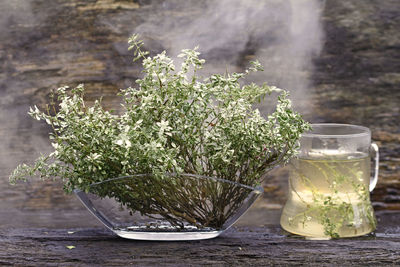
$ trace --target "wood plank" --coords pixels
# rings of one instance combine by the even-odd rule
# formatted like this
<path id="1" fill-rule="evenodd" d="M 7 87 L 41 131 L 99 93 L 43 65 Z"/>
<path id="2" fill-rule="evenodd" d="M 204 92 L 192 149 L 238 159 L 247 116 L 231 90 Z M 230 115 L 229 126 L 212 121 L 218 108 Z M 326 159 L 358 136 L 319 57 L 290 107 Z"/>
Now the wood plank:
<path id="1" fill-rule="evenodd" d="M 154 242 L 127 240 L 117 237 L 109 231 L 101 228 L 55 229 L 0 229 L 0 265 L 14 265 L 35 266 L 39 265 L 76 266 L 87 266 L 170 265 L 174 266 L 223 265 L 285 265 L 329 266 L 333 265 L 344 266 L 371 266 L 394 265 L 400 264 L 400 232 L 397 223 L 400 218 L 400 213 L 385 212 L 378 215 L 380 225 L 376 234 L 363 237 L 325 241 L 307 240 L 298 237 L 288 236 L 277 226 L 263 227 L 235 227 L 229 230 L 220 237 L 212 240 L 173 242 Z M 69 250 L 67 246 L 75 246 Z"/>

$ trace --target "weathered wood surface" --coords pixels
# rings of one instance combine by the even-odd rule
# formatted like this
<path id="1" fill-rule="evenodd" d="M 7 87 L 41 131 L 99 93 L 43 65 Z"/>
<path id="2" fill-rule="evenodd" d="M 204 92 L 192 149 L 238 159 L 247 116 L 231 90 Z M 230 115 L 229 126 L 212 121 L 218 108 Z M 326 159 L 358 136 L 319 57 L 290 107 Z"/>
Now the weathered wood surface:
<path id="1" fill-rule="evenodd" d="M 291 265 L 320 266 L 400 266 L 400 228 L 398 224 L 400 213 L 380 213 L 377 218 L 380 222 L 379 227 L 375 234 L 364 237 L 325 241 L 307 240 L 298 237 L 286 236 L 278 226 L 252 227 L 234 227 L 219 237 L 211 240 L 176 242 L 152 242 L 128 240 L 117 237 L 110 232 L 102 228 L 59 229 L 54 230 L 44 229 L 0 229 L 0 265 L 47 266 L 127 266 L 131 265 L 152 266 L 168 265 L 175 266 L 192 266 L 207 265 L 220 266 L 253 265 L 266 266 L 270 265 L 283 266 Z M 75 246 L 70 250 L 66 246 Z"/>

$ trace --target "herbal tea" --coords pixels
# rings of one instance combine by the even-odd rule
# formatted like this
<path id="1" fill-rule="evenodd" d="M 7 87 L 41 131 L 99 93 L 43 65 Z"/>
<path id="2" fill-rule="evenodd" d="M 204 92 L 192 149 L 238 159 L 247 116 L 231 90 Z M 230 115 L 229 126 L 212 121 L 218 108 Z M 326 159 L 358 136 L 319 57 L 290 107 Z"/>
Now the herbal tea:
<path id="1" fill-rule="evenodd" d="M 307 158 L 300 158 L 293 161 L 289 181 L 289 197 L 282 214 L 281 224 L 284 229 L 293 233 L 306 236 L 331 238 L 357 236 L 363 235 L 375 230 L 376 224 L 373 209 L 370 202 L 369 193 L 370 169 L 370 156 L 365 153 L 357 153 L 338 155 L 327 154 L 326 151 L 320 151 Z"/>

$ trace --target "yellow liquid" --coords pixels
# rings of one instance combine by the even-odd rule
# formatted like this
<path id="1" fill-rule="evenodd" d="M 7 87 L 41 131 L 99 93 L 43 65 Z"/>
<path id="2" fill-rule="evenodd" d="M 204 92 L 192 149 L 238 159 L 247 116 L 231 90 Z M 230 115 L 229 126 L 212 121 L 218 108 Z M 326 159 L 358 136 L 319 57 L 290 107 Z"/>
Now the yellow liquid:
<path id="1" fill-rule="evenodd" d="M 368 188 L 370 177 L 370 159 L 368 155 L 359 153 L 344 157 L 332 156 L 321 155 L 316 157 L 296 159 L 292 164 L 292 168 L 289 179 L 289 197 L 281 215 L 281 225 L 286 231 L 304 236 L 322 238 L 330 238 L 360 236 L 375 230 L 376 222 L 370 201 Z"/>

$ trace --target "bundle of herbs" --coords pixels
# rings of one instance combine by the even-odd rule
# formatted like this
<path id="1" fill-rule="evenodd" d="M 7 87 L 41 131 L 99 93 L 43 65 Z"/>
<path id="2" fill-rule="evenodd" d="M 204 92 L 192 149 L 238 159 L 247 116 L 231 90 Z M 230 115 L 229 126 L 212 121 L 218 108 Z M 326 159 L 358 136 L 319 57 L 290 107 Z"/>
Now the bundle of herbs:
<path id="1" fill-rule="evenodd" d="M 252 62 L 252 67 L 242 73 L 224 74 L 215 74 L 205 78 L 199 77 L 197 73 L 206 62 L 199 58 L 197 49 L 183 51 L 178 57 L 182 58 L 180 69 L 176 70 L 172 59 L 163 52 L 153 57 L 148 57 L 148 52 L 142 50 L 143 42 L 135 34 L 129 39 L 130 49 L 134 50 L 135 60 L 142 60 L 144 77 L 136 81 L 138 87 L 121 90 L 123 100 L 122 111 L 118 114 L 104 109 L 99 101 L 88 107 L 84 100 L 84 85 L 71 89 L 62 86 L 52 93 L 51 101 L 44 112 L 35 107 L 30 110 L 29 115 L 38 120 L 43 120 L 53 128 L 50 137 L 54 151 L 48 155 L 39 157 L 33 165 L 20 164 L 10 176 L 11 184 L 38 174 L 42 179 L 59 178 L 64 182 L 64 189 L 67 193 L 77 189 L 89 192 L 93 183 L 98 183 L 115 177 L 145 174 L 127 182 L 105 183 L 94 192 L 101 197 L 113 197 L 129 210 L 149 216 L 161 216 L 175 226 L 182 227 L 187 223 L 201 227 L 220 227 L 240 206 L 248 192 L 228 184 L 222 185 L 213 180 L 189 178 L 188 174 L 213 177 L 250 186 L 258 185 L 262 176 L 267 170 L 285 162 L 295 154 L 299 137 L 310 126 L 292 109 L 287 91 L 269 85 L 243 84 L 242 80 L 249 73 L 263 70 L 258 62 Z M 276 110 L 265 119 L 252 105 L 272 93 L 278 94 Z"/>

